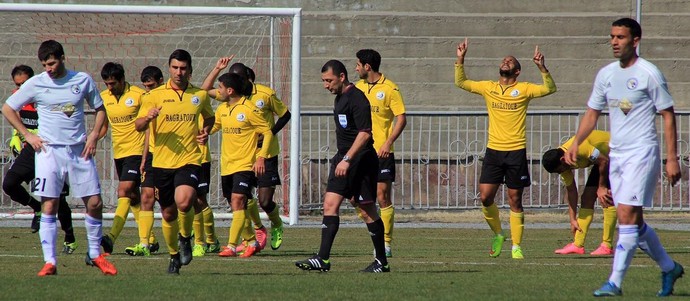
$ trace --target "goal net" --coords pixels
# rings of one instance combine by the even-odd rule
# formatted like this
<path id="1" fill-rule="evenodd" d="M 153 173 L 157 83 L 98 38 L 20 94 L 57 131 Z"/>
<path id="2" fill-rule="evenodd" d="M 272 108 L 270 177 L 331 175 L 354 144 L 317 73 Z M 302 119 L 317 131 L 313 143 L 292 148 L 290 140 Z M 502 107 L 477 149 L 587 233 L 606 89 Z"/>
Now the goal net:
<path id="1" fill-rule="evenodd" d="M 167 61 L 171 52 L 179 48 L 191 52 L 193 62 L 192 84 L 199 86 L 220 57 L 234 55 L 233 62 L 242 62 L 256 72 L 256 82 L 272 87 L 280 98 L 293 112 L 294 119 L 299 123 L 299 111 L 295 112 L 294 107 L 299 108 L 298 89 L 300 76 L 294 76 L 293 71 L 299 71 L 299 32 L 299 9 L 278 9 L 134 6 L 78 5 L 0 5 L 0 17 L 4 20 L 0 26 L 0 60 L 4 61 L 0 73 L 0 96 L 4 102 L 14 88 L 10 73 L 14 66 L 22 64 L 31 66 L 37 74 L 43 71 L 37 56 L 37 49 L 41 42 L 53 38 L 64 46 L 67 68 L 89 73 L 98 84 L 99 90 L 105 89 L 100 76 L 101 67 L 107 62 L 121 63 L 125 67 L 127 81 L 133 85 L 141 85 L 140 74 L 143 68 L 150 65 L 160 67 L 167 81 L 168 75 Z M 99 142 L 97 162 L 102 186 L 105 212 L 113 212 L 117 202 L 117 177 L 113 165 L 110 135 Z M 277 137 L 281 143 L 280 168 L 283 185 L 276 188 L 275 201 L 282 207 L 284 215 L 289 213 L 290 161 L 290 139 L 295 125 L 294 120 Z M 227 203 L 222 196 L 219 171 L 220 135 L 211 138 L 212 168 L 211 191 L 208 202 L 220 213 L 229 212 Z M 0 168 L 3 177 L 13 160 L 8 144 L 12 128 L 3 117 L 1 127 Z M 14 203 L 6 194 L 0 194 L 0 211 L 6 215 L 30 212 L 30 208 Z M 77 213 L 83 205 L 81 200 L 70 200 Z"/>

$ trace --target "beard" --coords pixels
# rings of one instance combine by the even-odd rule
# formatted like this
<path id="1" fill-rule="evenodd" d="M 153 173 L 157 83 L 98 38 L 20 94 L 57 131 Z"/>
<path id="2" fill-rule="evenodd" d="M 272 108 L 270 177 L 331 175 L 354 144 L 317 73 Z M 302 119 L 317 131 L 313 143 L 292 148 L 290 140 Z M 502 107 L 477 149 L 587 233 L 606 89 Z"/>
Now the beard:
<path id="1" fill-rule="evenodd" d="M 501 77 L 514 77 L 517 72 L 517 68 L 512 68 L 514 69 L 506 70 L 499 69 L 499 73 Z"/>

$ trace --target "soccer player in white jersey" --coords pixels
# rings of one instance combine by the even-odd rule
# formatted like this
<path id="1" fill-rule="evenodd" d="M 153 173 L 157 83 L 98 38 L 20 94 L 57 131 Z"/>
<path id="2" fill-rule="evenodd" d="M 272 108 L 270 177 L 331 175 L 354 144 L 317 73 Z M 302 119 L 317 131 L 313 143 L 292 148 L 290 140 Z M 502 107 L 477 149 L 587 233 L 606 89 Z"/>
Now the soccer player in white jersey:
<path id="1" fill-rule="evenodd" d="M 116 275 L 117 271 L 112 263 L 108 262 L 100 250 L 100 241 L 102 234 L 102 202 L 98 175 L 93 157 L 100 131 L 106 118 L 103 102 L 93 80 L 88 74 L 66 69 L 64 51 L 60 42 L 49 40 L 42 43 L 38 50 L 38 57 L 45 71 L 25 82 L 23 86 L 6 101 L 2 108 L 2 112 L 5 117 L 37 152 L 35 158 L 36 162 L 35 179 L 32 185 L 33 194 L 41 197 L 42 205 L 41 225 L 39 232 L 45 263 L 38 276 L 57 275 L 56 235 L 56 214 L 58 210 L 58 201 L 64 182 L 68 180 L 74 197 L 81 197 L 86 207 L 85 227 L 88 241 L 87 264 L 99 268 L 105 275 Z M 34 102 L 40 121 L 38 135 L 31 133 L 22 123 L 16 112 L 29 102 Z M 84 101 L 97 111 L 93 130 L 87 134 L 85 126 Z"/>
<path id="2" fill-rule="evenodd" d="M 681 177 L 677 153 L 677 135 L 673 102 L 663 75 L 655 65 L 637 55 L 636 51 L 641 38 L 641 28 L 638 22 L 628 17 L 612 22 L 610 40 L 614 56 L 619 60 L 602 68 L 596 76 L 592 93 L 588 102 L 588 108 L 583 117 L 573 144 L 566 154 L 566 163 L 574 166 L 579 143 L 583 142 L 595 127 L 602 110 L 608 108 L 611 128 L 609 177 L 611 189 L 600 187 L 597 192 L 599 199 L 614 200 L 619 224 L 619 237 L 615 250 L 612 271 L 607 282 L 593 293 L 595 297 L 622 295 L 621 284 L 638 246 L 661 267 L 662 286 L 656 296 L 668 296 L 672 294 L 675 281 L 684 274 L 684 269 L 668 255 L 655 232 L 643 219 L 643 206 L 650 206 L 660 174 L 660 151 L 655 120 L 657 110 L 663 118 L 664 138 L 666 145 L 666 176 L 673 186 Z"/>

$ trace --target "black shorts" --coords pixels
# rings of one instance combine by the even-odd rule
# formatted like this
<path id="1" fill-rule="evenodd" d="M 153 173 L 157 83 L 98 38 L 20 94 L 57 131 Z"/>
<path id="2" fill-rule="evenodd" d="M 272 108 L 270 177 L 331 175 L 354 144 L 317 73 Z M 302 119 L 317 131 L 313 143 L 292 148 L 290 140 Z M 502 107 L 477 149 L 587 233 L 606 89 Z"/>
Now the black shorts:
<path id="1" fill-rule="evenodd" d="M 140 185 L 143 189 L 143 187 L 154 188 L 153 176 L 152 169 L 153 171 L 152 162 L 153 158 L 153 154 L 149 152 L 145 161 L 144 166 L 144 172 L 141 176 L 141 183 Z"/>
<path id="2" fill-rule="evenodd" d="M 593 165 L 587 179 L 585 186 L 588 187 L 598 187 L 599 185 L 599 179 L 600 177 L 599 168 L 597 164 Z M 606 187 L 610 188 L 610 182 L 609 184 L 607 180 Z"/>
<path id="3" fill-rule="evenodd" d="M 174 197 L 176 187 L 185 185 L 198 188 L 200 170 L 200 166 L 196 165 L 188 164 L 175 169 L 159 168 L 154 167 L 152 172 L 155 189 L 155 200 L 158 201 L 161 207 L 167 207 L 171 205 L 175 202 Z"/>
<path id="4" fill-rule="evenodd" d="M 141 178 L 139 169 L 140 169 L 142 155 L 133 155 L 131 156 L 115 159 L 114 160 L 115 166 L 117 173 L 119 181 L 134 181 L 139 185 Z"/>
<path id="5" fill-rule="evenodd" d="M 396 172 L 395 158 L 393 153 L 390 153 L 389 158 L 378 158 L 379 162 L 379 167 L 378 182 L 395 182 Z"/>
<path id="6" fill-rule="evenodd" d="M 34 185 L 35 171 L 35 151 L 29 144 L 25 143 L 22 149 L 19 154 L 15 159 L 8 171 L 6 176 L 17 176 L 21 182 L 25 182 L 31 186 Z M 69 186 L 66 182 L 61 193 L 61 196 L 65 196 L 69 195 Z M 31 187 L 31 191 L 33 191 L 33 187 Z"/>
<path id="7" fill-rule="evenodd" d="M 221 177 L 222 189 L 223 196 L 229 200 L 231 199 L 231 194 L 233 193 L 246 195 L 248 199 L 252 199 L 252 188 L 256 186 L 256 179 L 255 175 L 253 171 L 241 171 L 229 175 L 225 175 Z"/>
<path id="8" fill-rule="evenodd" d="M 371 203 L 376 201 L 377 185 L 379 169 L 378 168 L 378 158 L 373 148 L 370 150 L 366 149 L 352 159 L 350 163 L 350 167 L 345 177 L 335 177 L 335 170 L 338 163 L 340 163 L 344 154 L 338 153 L 332 158 L 327 187 L 326 191 L 339 194 L 348 199 L 354 197 L 355 202 L 362 204 Z"/>
<path id="9" fill-rule="evenodd" d="M 257 177 L 257 184 L 259 188 L 264 187 L 272 187 L 277 185 L 281 185 L 280 175 L 278 168 L 278 155 L 273 157 L 265 160 L 265 171 L 263 175 Z"/>
<path id="10" fill-rule="evenodd" d="M 209 192 L 209 188 L 211 177 L 211 163 L 209 162 L 205 162 L 207 163 L 202 163 L 201 167 L 201 171 L 199 179 L 199 185 L 198 183 L 197 193 L 199 196 L 208 194 Z"/>
<path id="11" fill-rule="evenodd" d="M 480 179 L 480 184 L 498 184 L 505 183 L 508 188 L 513 189 L 519 189 L 530 186 L 530 177 L 527 164 L 526 149 L 510 151 L 499 151 L 487 148 L 482 167 Z"/>

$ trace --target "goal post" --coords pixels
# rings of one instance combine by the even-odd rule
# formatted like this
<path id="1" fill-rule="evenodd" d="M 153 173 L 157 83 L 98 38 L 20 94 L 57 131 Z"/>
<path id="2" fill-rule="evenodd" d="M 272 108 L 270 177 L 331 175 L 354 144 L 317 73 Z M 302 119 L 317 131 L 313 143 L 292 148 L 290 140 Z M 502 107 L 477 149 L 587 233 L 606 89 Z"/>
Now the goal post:
<path id="1" fill-rule="evenodd" d="M 283 185 L 288 184 L 288 189 L 277 190 L 276 197 L 282 196 L 283 208 L 288 213 L 290 225 L 298 222 L 300 192 L 300 114 L 301 8 L 208 7 L 190 6 L 81 5 L 63 4 L 21 4 L 1 3 L 0 10 L 8 27 L 0 40 L 0 59 L 6 63 L 0 73 L 6 80 L 10 79 L 9 72 L 14 65 L 23 64 L 33 66 L 37 74 L 42 71 L 36 57 L 36 49 L 43 40 L 54 39 L 65 45 L 67 68 L 90 73 L 99 85 L 99 89 L 105 89 L 100 79 L 100 69 L 104 62 L 111 61 L 123 63 L 128 81 L 133 84 L 138 83 L 141 69 L 148 65 L 158 66 L 166 77 L 167 58 L 172 51 L 178 48 L 187 49 L 192 55 L 194 71 L 191 83 L 199 85 L 220 56 L 237 54 L 233 62 L 242 62 L 255 70 L 258 83 L 270 85 L 290 108 L 292 116 L 289 126 L 281 132 L 281 159 L 290 163 L 281 170 Z M 104 154 L 99 163 L 99 175 L 108 172 L 113 180 L 111 148 L 109 141 L 102 141 L 99 146 Z M 9 166 L 6 146 L 2 145 L 2 170 L 3 176 Z M 9 198 L 4 195 L 0 197 L 0 209 L 15 208 L 17 204 L 9 205 Z M 3 144 L 8 137 L 9 126 L 3 121 L 0 135 Z M 5 100 L 9 95 L 10 83 L 6 82 L 0 91 Z M 218 168 L 214 167 L 215 176 L 219 178 Z M 216 186 L 216 198 L 222 199 Z M 289 154 L 284 150 L 289 145 Z M 211 182 L 218 185 L 220 180 Z"/>

